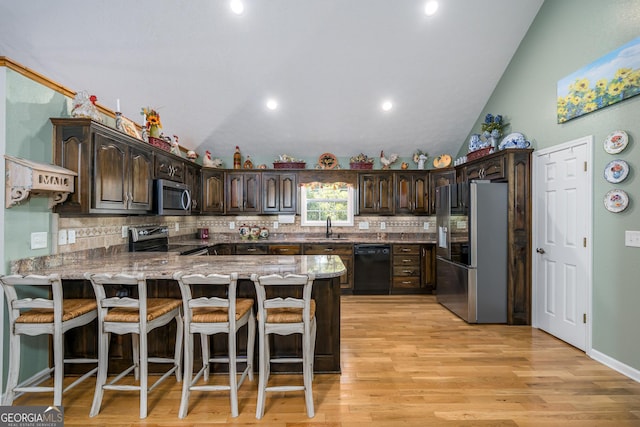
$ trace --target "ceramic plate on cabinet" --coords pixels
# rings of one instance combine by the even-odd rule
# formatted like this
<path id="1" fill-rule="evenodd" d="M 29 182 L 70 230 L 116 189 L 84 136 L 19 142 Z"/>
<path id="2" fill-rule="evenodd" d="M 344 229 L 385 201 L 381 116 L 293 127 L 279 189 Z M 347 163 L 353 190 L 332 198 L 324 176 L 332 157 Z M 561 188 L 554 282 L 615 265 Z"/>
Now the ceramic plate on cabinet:
<path id="1" fill-rule="evenodd" d="M 629 165 L 623 160 L 617 159 L 608 163 L 604 171 L 604 176 L 607 181 L 611 183 L 618 183 L 623 181 L 627 176 L 629 172 Z"/>
<path id="2" fill-rule="evenodd" d="M 438 156 L 433 160 L 433 166 L 436 168 L 441 168 L 448 167 L 451 163 L 452 160 L 450 156 L 451 155 L 445 154 Z"/>
<path id="3" fill-rule="evenodd" d="M 629 200 L 627 193 L 624 191 L 619 189 L 615 189 L 609 191 L 605 196 L 604 200 L 604 204 L 607 210 L 615 213 L 622 212 L 628 206 Z"/>
<path id="4" fill-rule="evenodd" d="M 615 154 L 619 153 L 625 149 L 628 143 L 628 136 L 626 132 L 621 130 L 616 131 L 608 135 L 604 143 L 604 150 L 609 154 Z"/>

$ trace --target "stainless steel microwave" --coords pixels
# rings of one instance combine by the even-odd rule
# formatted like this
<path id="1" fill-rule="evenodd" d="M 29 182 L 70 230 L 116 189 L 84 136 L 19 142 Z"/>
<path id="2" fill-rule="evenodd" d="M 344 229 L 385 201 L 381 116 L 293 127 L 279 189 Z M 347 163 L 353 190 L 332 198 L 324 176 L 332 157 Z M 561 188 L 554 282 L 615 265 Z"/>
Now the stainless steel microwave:
<path id="1" fill-rule="evenodd" d="M 191 191 L 188 185 L 181 183 L 157 178 L 154 182 L 154 212 L 159 215 L 190 215 L 192 202 Z"/>

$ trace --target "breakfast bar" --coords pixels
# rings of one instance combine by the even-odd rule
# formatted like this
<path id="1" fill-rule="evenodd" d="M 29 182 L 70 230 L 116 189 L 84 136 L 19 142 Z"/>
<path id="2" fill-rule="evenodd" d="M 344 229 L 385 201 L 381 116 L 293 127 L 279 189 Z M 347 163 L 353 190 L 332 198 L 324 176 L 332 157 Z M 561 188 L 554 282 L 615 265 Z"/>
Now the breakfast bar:
<path id="1" fill-rule="evenodd" d="M 338 255 L 300 255 L 290 256 L 274 255 L 252 256 L 233 255 L 211 256 L 181 256 L 176 252 L 140 253 L 121 252 L 102 256 L 56 256 L 36 262 L 23 261 L 12 265 L 12 274 L 59 274 L 63 280 L 65 298 L 94 298 L 94 293 L 90 283 L 83 278 L 85 273 L 137 274 L 143 273 L 147 276 L 149 297 L 167 297 L 180 298 L 180 290 L 173 278 L 174 273 L 180 271 L 190 274 L 221 274 L 238 273 L 238 297 L 255 298 L 255 290 L 250 278 L 251 274 L 300 274 L 315 273 L 315 279 L 312 296 L 316 300 L 317 336 L 314 367 L 315 372 L 340 373 L 340 287 L 339 278 L 346 270 Z M 96 353 L 96 324 L 92 323 L 65 336 L 65 357 L 94 357 Z M 129 363 L 131 356 L 130 340 L 113 337 L 111 344 L 109 370 L 119 372 Z M 173 350 L 175 331 L 154 330 L 149 335 L 149 352 L 161 356 L 170 355 Z M 273 348 L 286 354 L 301 346 L 294 341 L 300 338 L 293 336 L 278 337 L 278 344 Z M 213 341 L 211 352 L 226 350 L 225 339 Z M 152 364 L 149 372 L 154 372 Z"/>

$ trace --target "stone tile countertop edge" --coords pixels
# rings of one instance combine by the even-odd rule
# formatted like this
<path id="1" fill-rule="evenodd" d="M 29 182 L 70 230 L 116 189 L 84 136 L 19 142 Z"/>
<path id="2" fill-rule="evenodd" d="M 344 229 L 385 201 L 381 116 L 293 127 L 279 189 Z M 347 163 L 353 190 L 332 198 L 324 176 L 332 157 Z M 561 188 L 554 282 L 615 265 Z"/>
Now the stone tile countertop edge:
<path id="1" fill-rule="evenodd" d="M 78 255 L 77 257 L 50 257 L 47 263 L 37 263 L 21 262 L 12 263 L 12 274 L 58 274 L 65 280 L 83 280 L 85 272 L 98 272 L 112 274 L 121 273 L 130 274 L 143 273 L 150 279 L 171 279 L 176 271 L 181 271 L 191 274 L 209 274 L 213 273 L 228 274 L 236 271 L 241 279 L 249 279 L 251 273 L 264 274 L 283 274 L 290 273 L 303 274 L 313 272 L 318 279 L 339 277 L 347 270 L 338 255 L 297 255 L 293 256 L 273 255 L 250 256 L 242 255 L 196 256 L 183 256 L 175 252 L 121 252 L 100 257 L 86 257 Z"/>
<path id="2" fill-rule="evenodd" d="M 96 259 L 100 267 L 107 265 L 114 271 L 118 269 L 116 264 L 128 259 L 139 266 L 132 265 L 130 271 L 135 271 L 142 264 L 153 265 L 164 262 L 165 268 L 158 270 L 161 277 L 167 278 L 169 274 L 165 265 L 178 256 L 177 252 L 161 253 L 129 253 L 127 244 L 105 248 L 98 248 L 82 251 L 28 258 L 11 261 L 10 270 L 12 274 L 33 274 L 64 273 L 67 278 L 82 278 L 82 267 L 89 267 Z M 399 244 L 435 244 L 435 233 L 369 233 L 347 234 L 334 233 L 333 237 L 326 237 L 324 233 L 308 234 L 298 234 L 274 233 L 266 239 L 253 240 L 249 239 L 241 239 L 238 233 L 216 233 L 206 240 L 194 238 L 190 236 L 177 236 L 170 239 L 170 244 L 199 245 L 206 247 L 213 246 L 217 244 L 313 244 L 356 244 L 360 243 Z M 175 266 L 180 263 L 175 260 L 170 263 Z"/>
<path id="3" fill-rule="evenodd" d="M 217 244 L 231 243 L 238 244 L 253 244 L 257 243 L 272 244 L 285 244 L 289 243 L 296 244 L 334 243 L 355 244 L 365 243 L 388 244 L 436 244 L 436 233 L 360 233 L 356 234 L 338 233 L 335 232 L 331 237 L 326 237 L 324 233 L 313 233 L 297 234 L 275 233 L 270 234 L 268 238 L 264 239 L 242 239 L 238 233 L 220 233 L 211 235 L 209 239 L 199 239 L 186 236 L 180 236 L 171 238 L 170 244 L 176 244 L 213 246 Z"/>

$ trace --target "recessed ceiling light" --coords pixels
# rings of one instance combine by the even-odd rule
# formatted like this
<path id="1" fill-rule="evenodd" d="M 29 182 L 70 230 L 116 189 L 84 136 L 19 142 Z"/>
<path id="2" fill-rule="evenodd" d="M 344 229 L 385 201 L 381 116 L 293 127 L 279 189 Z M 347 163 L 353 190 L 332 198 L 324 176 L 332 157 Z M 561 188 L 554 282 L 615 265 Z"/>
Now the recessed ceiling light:
<path id="1" fill-rule="evenodd" d="M 278 101 L 275 99 L 271 98 L 267 100 L 265 106 L 270 110 L 276 110 L 278 107 Z"/>
<path id="2" fill-rule="evenodd" d="M 393 104 L 390 100 L 386 100 L 382 102 L 381 107 L 383 111 L 390 111 L 392 108 L 393 110 Z"/>
<path id="3" fill-rule="evenodd" d="M 232 12 L 238 15 L 241 15 L 244 11 L 244 4 L 239 0 L 231 0 L 230 5 Z"/>
<path id="4" fill-rule="evenodd" d="M 429 1 L 425 4 L 424 12 L 427 16 L 431 16 L 435 14 L 438 8 L 438 2 L 433 0 Z"/>

